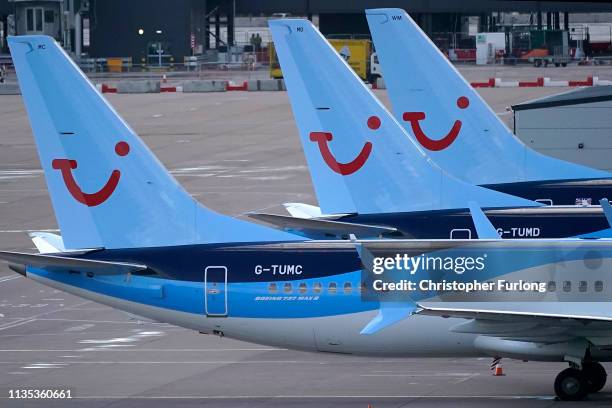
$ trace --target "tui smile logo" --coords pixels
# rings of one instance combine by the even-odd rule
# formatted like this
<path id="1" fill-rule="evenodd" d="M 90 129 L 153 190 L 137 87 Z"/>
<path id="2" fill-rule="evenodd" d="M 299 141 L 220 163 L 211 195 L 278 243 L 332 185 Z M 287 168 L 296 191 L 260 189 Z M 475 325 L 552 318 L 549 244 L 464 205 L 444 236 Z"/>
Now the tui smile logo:
<path id="1" fill-rule="evenodd" d="M 68 190 L 75 200 L 90 207 L 98 206 L 106 201 L 114 192 L 119 182 L 121 175 L 120 171 L 116 169 L 112 171 L 111 175 L 103 187 L 94 193 L 84 193 L 76 181 L 71 171 L 76 169 L 78 165 L 76 160 L 64 159 L 54 159 L 52 162 L 52 169 L 60 170 L 64 182 Z M 115 153 L 119 156 L 126 156 L 129 152 L 130 148 L 127 142 L 122 141 L 115 144 Z"/>
<path id="2" fill-rule="evenodd" d="M 310 132 L 310 140 L 317 143 L 323 159 L 330 169 L 339 174 L 345 176 L 350 175 L 361 169 L 369 157 L 372 150 L 372 143 L 368 141 L 364 145 L 359 153 L 352 161 L 345 163 L 338 162 L 330 150 L 328 143 L 333 140 L 333 135 L 329 132 Z M 381 124 L 380 119 L 376 116 L 371 116 L 367 121 L 368 128 L 375 130 L 379 128 Z"/>
<path id="3" fill-rule="evenodd" d="M 440 151 L 445 149 L 451 145 L 459 135 L 463 123 L 459 120 L 456 120 L 448 133 L 440 139 L 431 139 L 424 133 L 420 125 L 420 121 L 426 118 L 425 112 L 403 112 L 403 120 L 409 122 L 416 138 L 422 146 L 431 151 Z M 469 105 L 469 98 L 462 96 L 456 100 L 457 106 L 461 109 L 466 109 Z"/>

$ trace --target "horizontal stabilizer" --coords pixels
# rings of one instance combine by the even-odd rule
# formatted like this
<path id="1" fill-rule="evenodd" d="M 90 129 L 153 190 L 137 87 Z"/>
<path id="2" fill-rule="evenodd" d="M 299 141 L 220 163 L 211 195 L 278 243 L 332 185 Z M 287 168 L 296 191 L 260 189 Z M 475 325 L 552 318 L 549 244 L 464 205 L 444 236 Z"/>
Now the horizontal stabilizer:
<path id="1" fill-rule="evenodd" d="M 39 252 L 44 254 L 50 253 L 67 252 L 65 247 L 61 236 L 56 234 L 51 233 L 47 232 L 37 231 L 28 234 L 32 240 Z"/>
<path id="2" fill-rule="evenodd" d="M 311 238 L 329 238 L 330 236 L 345 237 L 352 234 L 360 238 L 376 238 L 382 235 L 396 233 L 397 229 L 391 227 L 352 223 L 330 220 L 297 218 L 289 216 L 261 213 L 248 213 L 249 217 L 272 225 L 279 229 L 298 234 Z"/>
<path id="3" fill-rule="evenodd" d="M 284 203 L 283 205 L 288 212 L 294 217 L 299 218 L 313 218 L 320 217 L 323 215 L 320 207 L 315 206 L 307 204 L 299 203 Z"/>
<path id="4" fill-rule="evenodd" d="M 17 252 L 0 251 L 0 259 L 4 260 L 12 264 L 23 265 L 57 271 L 66 271 L 70 270 L 83 271 L 93 271 L 97 273 L 113 274 L 117 274 L 140 271 L 147 269 L 146 265 L 117 262 L 102 261 L 77 258 L 63 256 L 36 254 L 21 253 Z"/>

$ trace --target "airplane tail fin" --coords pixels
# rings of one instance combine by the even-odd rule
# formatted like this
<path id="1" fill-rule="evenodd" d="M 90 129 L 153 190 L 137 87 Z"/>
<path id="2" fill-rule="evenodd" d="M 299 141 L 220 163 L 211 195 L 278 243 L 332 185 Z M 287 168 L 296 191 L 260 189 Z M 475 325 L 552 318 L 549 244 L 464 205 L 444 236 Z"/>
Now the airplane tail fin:
<path id="1" fill-rule="evenodd" d="M 294 236 L 261 226 L 223 216 L 202 207 L 179 185 L 136 134 L 120 117 L 54 40 L 46 36 L 9 37 L 8 41 L 50 195 L 65 247 L 73 249 L 102 247 L 109 248 L 156 246 L 228 241 L 283 240 Z"/>
<path id="2" fill-rule="evenodd" d="M 349 213 L 374 213 L 420 211 L 443 209 L 467 208 L 468 197 L 486 208 L 537 206 L 533 202 L 470 185 L 451 177 L 434 164 L 421 149 L 414 144 L 402 128 L 342 58 L 309 21 L 298 19 L 278 19 L 269 22 L 302 143 L 321 210 L 326 214 Z"/>
<path id="3" fill-rule="evenodd" d="M 410 135 L 441 168 L 462 180 L 479 185 L 530 181 L 608 178 L 612 174 L 554 158 L 541 154 L 529 148 L 516 138 L 480 96 L 455 68 L 446 57 L 409 16 L 406 12 L 400 9 L 383 9 L 366 9 L 366 15 L 395 116 Z"/>

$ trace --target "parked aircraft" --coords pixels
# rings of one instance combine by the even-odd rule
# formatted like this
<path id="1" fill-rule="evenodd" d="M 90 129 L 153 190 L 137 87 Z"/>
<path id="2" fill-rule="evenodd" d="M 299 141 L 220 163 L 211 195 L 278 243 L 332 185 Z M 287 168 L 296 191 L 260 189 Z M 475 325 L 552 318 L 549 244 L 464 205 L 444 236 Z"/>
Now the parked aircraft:
<path id="1" fill-rule="evenodd" d="M 400 9 L 383 8 L 366 10 L 366 15 L 396 119 L 406 130 L 412 140 L 423 148 L 436 164 L 449 173 L 464 181 L 499 191 L 552 205 L 596 204 L 601 198 L 612 197 L 612 174 L 547 156 L 532 150 L 516 137 L 407 13 Z"/>
<path id="2" fill-rule="evenodd" d="M 56 216 L 62 237 L 37 234 L 32 238 L 48 253 L 33 254 L 0 251 L 0 258 L 9 262 L 10 268 L 39 283 L 134 314 L 196 330 L 274 346 L 339 353 L 431 357 L 488 355 L 538 361 L 568 361 L 571 367 L 559 373 L 554 389 L 562 399 L 580 399 L 606 385 L 606 373 L 599 361 L 612 361 L 610 338 L 612 312 L 608 302 L 611 292 L 612 242 L 607 240 L 433 240 L 315 241 L 218 214 L 199 204 L 176 182 L 133 131 L 110 106 L 53 39 L 45 36 L 22 36 L 8 40 Z M 447 291 L 419 291 L 401 301 L 370 300 L 365 296 L 376 289 L 362 284 L 380 275 L 375 269 L 381 265 L 393 272 L 401 271 L 401 266 L 376 260 L 382 256 L 422 259 L 411 275 L 423 279 L 453 278 L 464 283 L 471 272 L 480 279 L 546 283 L 546 292 L 519 291 L 513 295 L 526 297 L 524 302 L 504 302 L 506 291 L 494 302 L 435 302 L 446 298 Z M 275 36 L 300 36 L 311 26 L 303 20 L 277 20 L 271 23 Z M 474 203 L 468 203 L 483 237 L 495 237 L 495 231 Z"/>
<path id="3" fill-rule="evenodd" d="M 535 208 L 533 201 L 516 201 L 501 193 L 472 185 L 456 178 L 436 165 L 424 148 L 412 139 L 313 25 L 306 23 L 296 35 L 286 35 L 282 28 L 271 29 L 299 133 L 320 208 L 291 203 L 289 209 L 300 214 L 302 218 L 270 214 L 249 214 L 254 218 L 267 222 L 280 228 L 314 238 L 353 236 L 360 237 L 389 236 L 430 239 L 443 238 L 471 238 L 477 235 L 468 209 L 467 201 L 474 201 L 487 210 L 487 215 L 504 238 L 558 238 L 592 233 L 608 227 L 599 206 L 550 206 Z"/>

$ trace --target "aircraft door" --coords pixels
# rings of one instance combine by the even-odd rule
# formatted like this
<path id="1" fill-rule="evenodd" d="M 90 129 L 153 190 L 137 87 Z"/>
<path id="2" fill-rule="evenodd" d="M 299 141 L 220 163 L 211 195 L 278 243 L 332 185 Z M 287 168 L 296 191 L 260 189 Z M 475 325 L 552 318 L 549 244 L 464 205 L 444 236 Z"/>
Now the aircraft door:
<path id="1" fill-rule="evenodd" d="M 204 285 L 205 287 L 205 312 L 207 316 L 216 317 L 222 317 L 227 316 L 228 307 L 227 306 L 227 267 L 223 266 L 210 266 L 205 269 Z"/>

